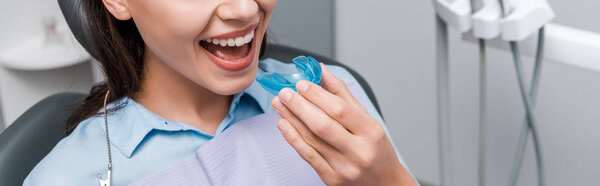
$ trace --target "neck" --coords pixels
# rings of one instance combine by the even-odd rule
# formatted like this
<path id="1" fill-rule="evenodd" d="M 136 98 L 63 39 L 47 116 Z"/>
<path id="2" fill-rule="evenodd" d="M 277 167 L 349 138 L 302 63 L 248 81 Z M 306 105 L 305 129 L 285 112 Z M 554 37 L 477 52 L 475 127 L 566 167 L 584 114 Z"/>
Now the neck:
<path id="1" fill-rule="evenodd" d="M 183 122 L 192 125 L 209 134 L 214 134 L 220 123 L 228 113 L 232 96 L 227 96 L 219 95 L 201 86 L 185 77 L 154 57 L 150 50 L 146 50 L 146 55 L 144 61 L 144 77 L 142 80 L 140 90 L 133 95 L 133 99 L 154 113 L 168 120 Z"/>

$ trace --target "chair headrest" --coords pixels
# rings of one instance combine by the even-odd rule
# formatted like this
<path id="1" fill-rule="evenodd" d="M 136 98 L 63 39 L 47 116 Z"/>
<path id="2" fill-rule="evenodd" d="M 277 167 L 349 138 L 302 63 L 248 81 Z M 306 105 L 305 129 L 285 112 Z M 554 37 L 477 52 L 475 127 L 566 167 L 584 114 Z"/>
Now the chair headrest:
<path id="1" fill-rule="evenodd" d="M 64 16 L 69 27 L 75 37 L 78 41 L 85 49 L 90 55 L 96 59 L 99 59 L 96 49 L 91 37 L 87 24 L 86 14 L 82 4 L 81 0 L 58 0 L 59 5 L 63 15 Z"/>

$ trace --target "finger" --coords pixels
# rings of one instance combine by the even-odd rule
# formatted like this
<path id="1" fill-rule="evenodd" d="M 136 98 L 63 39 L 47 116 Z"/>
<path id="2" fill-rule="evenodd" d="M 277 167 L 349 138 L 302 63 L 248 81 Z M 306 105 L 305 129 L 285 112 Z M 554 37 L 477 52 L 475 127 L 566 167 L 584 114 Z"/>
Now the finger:
<path id="1" fill-rule="evenodd" d="M 357 134 L 371 128 L 370 123 L 370 115 L 365 111 L 361 105 L 352 104 L 345 100 L 329 92 L 316 84 L 304 80 L 296 83 L 296 88 L 301 95 L 313 104 L 318 107 L 330 117 L 338 122 L 352 133 Z"/>
<path id="2" fill-rule="evenodd" d="M 290 123 L 284 119 L 280 119 L 277 125 L 285 139 L 296 151 L 319 175 L 331 175 L 335 173 L 333 169 L 325 159 L 313 148 L 302 139 L 299 134 L 294 127 L 292 127 Z"/>
<path id="3" fill-rule="evenodd" d="M 346 85 L 343 81 L 332 74 L 330 72 L 327 68 L 323 63 L 320 63 L 320 64 L 322 68 L 322 77 L 321 86 L 326 90 L 332 93 L 333 94 L 341 97 L 348 101 L 352 101 L 352 103 L 360 105 L 356 99 L 354 97 Z"/>
<path id="4" fill-rule="evenodd" d="M 279 94 L 279 98 L 285 107 L 301 120 L 313 133 L 338 149 L 343 152 L 343 151 L 351 146 L 348 140 L 354 139 L 354 136 L 336 121 L 332 119 L 314 106 L 303 97 L 288 88 L 282 89 Z"/>
<path id="5" fill-rule="evenodd" d="M 326 142 L 321 138 L 317 136 L 296 116 L 286 108 L 280 100 L 279 97 L 275 97 L 272 102 L 272 104 L 276 111 L 298 131 L 299 135 L 303 138 L 305 142 L 311 146 L 321 154 L 334 170 L 338 170 L 343 169 L 344 162 L 348 160 L 347 159 L 340 150 L 330 144 Z M 347 139 L 349 143 L 353 144 L 350 139 Z"/>
<path id="6" fill-rule="evenodd" d="M 310 145 L 318 151 L 325 156 L 330 155 L 335 153 L 339 153 L 338 149 L 314 134 L 299 118 L 286 108 L 280 100 L 279 97 L 275 97 L 271 102 L 274 109 L 285 119 L 291 123 L 293 127 L 297 130 L 302 138 Z"/>

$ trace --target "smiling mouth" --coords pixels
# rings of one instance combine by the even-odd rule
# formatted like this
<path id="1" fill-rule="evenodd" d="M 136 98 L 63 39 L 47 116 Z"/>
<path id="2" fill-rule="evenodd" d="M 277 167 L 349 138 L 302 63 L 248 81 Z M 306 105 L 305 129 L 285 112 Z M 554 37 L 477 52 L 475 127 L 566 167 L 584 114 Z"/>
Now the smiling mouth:
<path id="1" fill-rule="evenodd" d="M 238 61 L 244 59 L 249 54 L 251 47 L 252 42 L 254 38 L 254 29 L 245 35 L 231 38 L 216 38 L 206 39 L 199 42 L 199 45 L 215 56 L 221 59 L 229 61 Z"/>

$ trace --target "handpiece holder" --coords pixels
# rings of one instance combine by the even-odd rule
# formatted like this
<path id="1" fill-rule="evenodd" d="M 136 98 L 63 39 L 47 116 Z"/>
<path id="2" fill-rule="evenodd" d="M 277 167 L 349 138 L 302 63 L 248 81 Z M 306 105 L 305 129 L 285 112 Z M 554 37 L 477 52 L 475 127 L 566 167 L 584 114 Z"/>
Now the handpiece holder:
<path id="1" fill-rule="evenodd" d="M 484 4 L 482 8 L 475 12 L 472 17 L 473 30 L 473 34 L 476 38 L 487 39 L 492 39 L 498 37 L 501 33 L 501 27 L 502 11 L 498 0 L 483 0 Z"/>
<path id="2" fill-rule="evenodd" d="M 503 40 L 508 41 L 521 41 L 534 34 L 542 27 L 550 22 L 556 15 L 546 0 L 503 0 L 504 11 L 497 0 L 482 0 L 483 6 L 479 10 L 472 13 L 470 0 L 434 0 L 434 7 L 438 16 L 449 25 L 457 29 L 462 33 L 472 34 L 475 38 L 488 39 L 493 39 L 499 37 Z"/>
<path id="3" fill-rule="evenodd" d="M 518 1 L 511 1 L 512 3 L 504 6 L 510 8 L 508 13 L 502 21 L 502 39 L 508 41 L 521 41 L 525 39 L 529 36 L 535 33 L 542 27 L 551 21 L 556 15 L 546 0 L 520 0 Z"/>
<path id="4" fill-rule="evenodd" d="M 291 61 L 296 67 L 298 74 L 285 74 L 277 72 L 261 74 L 256 79 L 266 91 L 275 96 L 277 96 L 280 90 L 284 88 L 290 88 L 296 92 L 295 86 L 298 81 L 303 80 L 309 81 L 320 86 L 321 82 L 321 74 L 322 70 L 320 65 L 317 60 L 312 57 L 298 56 Z"/>
<path id="5" fill-rule="evenodd" d="M 439 17 L 445 22 L 449 25 L 457 29 L 463 33 L 469 31 L 471 28 L 471 7 L 470 0 L 433 0 L 433 4 L 436 12 Z"/>

